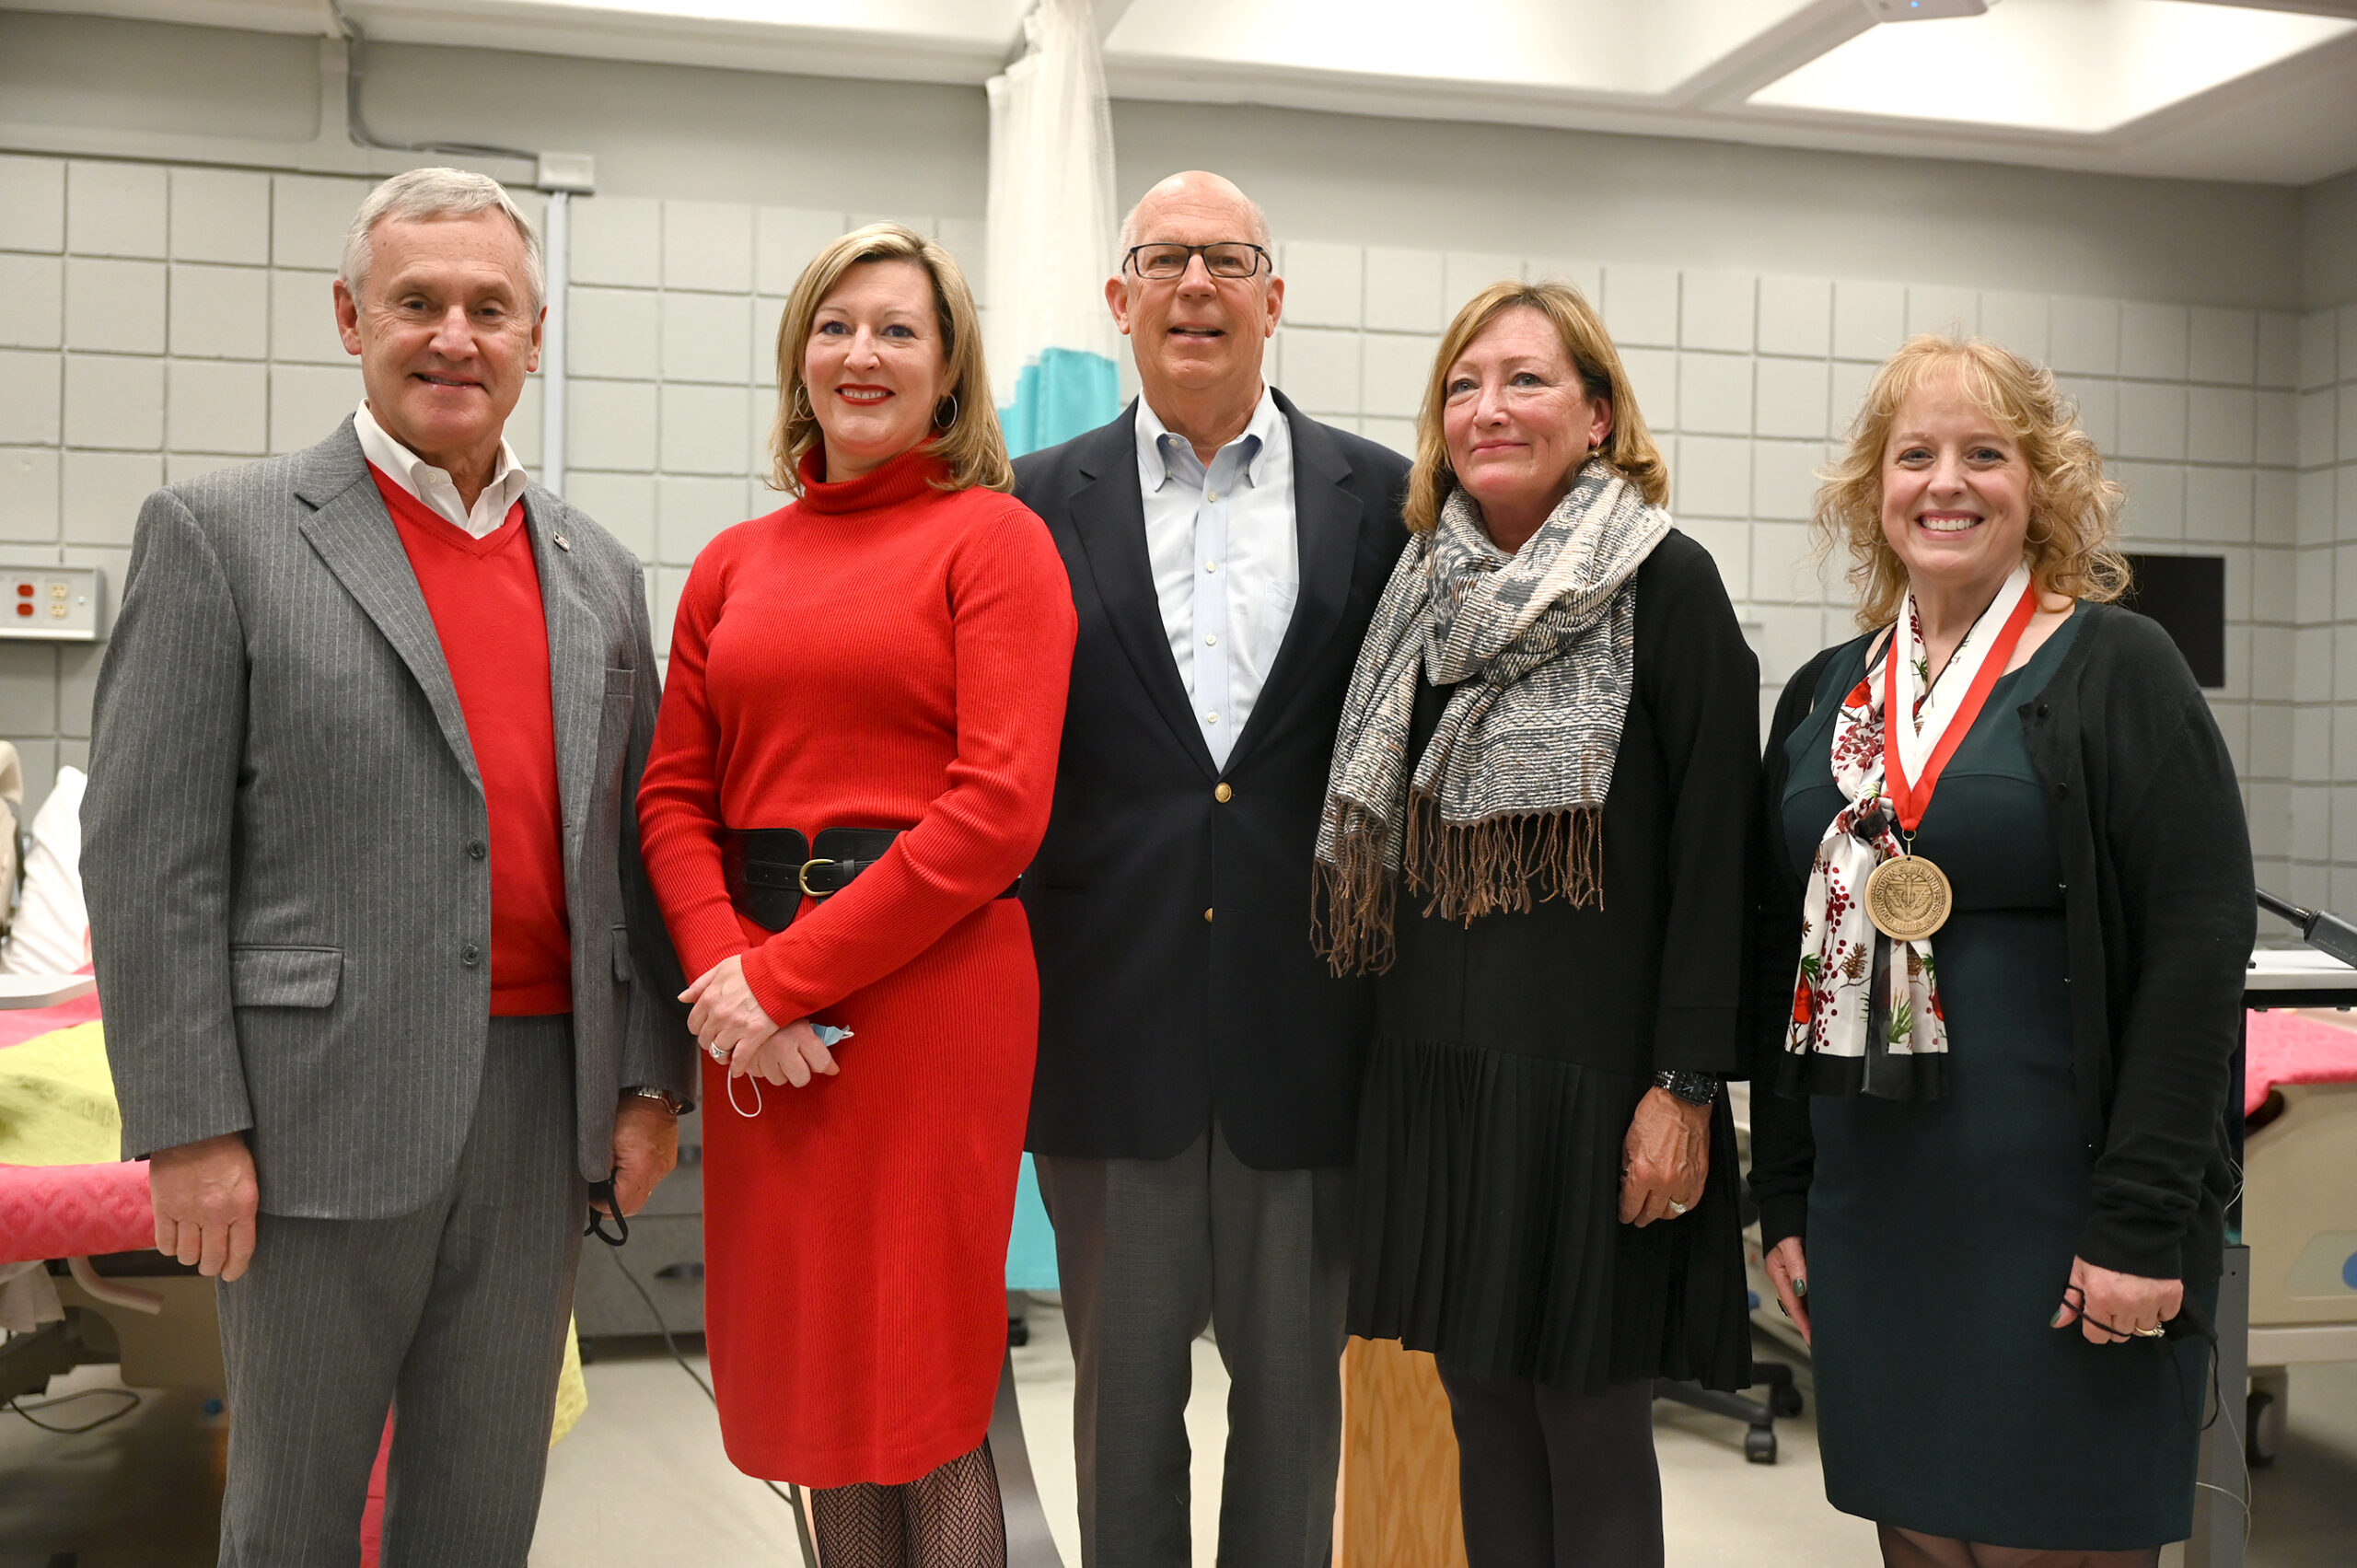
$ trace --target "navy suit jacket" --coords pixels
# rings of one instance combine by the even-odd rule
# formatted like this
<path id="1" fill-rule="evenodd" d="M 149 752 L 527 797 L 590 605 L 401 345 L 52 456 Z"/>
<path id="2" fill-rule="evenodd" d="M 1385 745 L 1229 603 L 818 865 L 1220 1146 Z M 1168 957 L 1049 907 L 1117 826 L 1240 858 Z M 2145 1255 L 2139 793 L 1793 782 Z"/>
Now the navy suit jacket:
<path id="1" fill-rule="evenodd" d="M 1024 886 L 1041 983 L 1040 1039 L 1028 1144 L 1035 1153 L 1103 1158 L 1167 1158 L 1181 1153 L 1215 1118 L 1236 1155 L 1256 1169 L 1348 1165 L 1353 1156 L 1358 1090 L 1374 1008 L 1371 981 L 1335 979 L 1310 945 L 1313 851 L 1341 706 L 1371 613 L 1407 540 L 1399 517 L 1409 461 L 1382 446 L 1306 418 L 1278 392 L 1293 443 L 1300 595 L 1267 679 L 1223 770 L 1205 747 L 1168 645 L 1150 565 L 1136 457 L 1134 403 L 1109 424 L 1016 461 L 1016 495 L 1046 520 L 1070 575 L 1079 625 L 1051 826 Z"/>

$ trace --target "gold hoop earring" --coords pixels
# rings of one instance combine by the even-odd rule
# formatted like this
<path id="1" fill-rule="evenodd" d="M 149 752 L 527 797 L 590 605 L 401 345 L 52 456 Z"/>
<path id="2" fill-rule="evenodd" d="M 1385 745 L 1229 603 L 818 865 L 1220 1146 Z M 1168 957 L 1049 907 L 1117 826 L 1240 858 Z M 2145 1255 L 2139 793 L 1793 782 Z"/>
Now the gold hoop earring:
<path id="1" fill-rule="evenodd" d="M 935 412 L 933 424 L 936 432 L 945 434 L 955 425 L 960 410 L 958 400 L 954 392 L 947 399 L 949 412 L 946 421 L 941 415 L 938 404 Z"/>
<path id="2" fill-rule="evenodd" d="M 789 414 L 790 419 L 815 421 L 815 410 L 809 400 L 806 386 L 797 379 L 794 386 Z"/>

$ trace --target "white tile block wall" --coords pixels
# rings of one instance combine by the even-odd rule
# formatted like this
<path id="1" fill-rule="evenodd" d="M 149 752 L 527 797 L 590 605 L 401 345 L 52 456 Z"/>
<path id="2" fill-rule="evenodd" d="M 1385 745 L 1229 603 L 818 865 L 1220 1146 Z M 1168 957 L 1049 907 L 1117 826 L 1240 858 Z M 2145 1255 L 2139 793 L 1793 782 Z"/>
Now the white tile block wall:
<path id="1" fill-rule="evenodd" d="M 266 264 L 270 259 L 272 192 L 270 176 L 256 172 L 178 167 L 169 171 L 170 253 L 175 260 L 256 265 Z"/>
<path id="2" fill-rule="evenodd" d="M 1290 241 L 1282 247 L 1282 272 L 1285 281 L 1283 320 L 1289 325 L 1356 328 L 1362 324 L 1364 256 L 1360 247 Z"/>
<path id="3" fill-rule="evenodd" d="M 169 270 L 167 301 L 168 352 L 181 357 L 264 359 L 271 354 L 271 274 L 261 268 L 175 262 Z"/>
<path id="4" fill-rule="evenodd" d="M 1673 512 L 1712 552 L 1756 640 L 1770 687 L 1852 625 L 1840 560 L 1816 563 L 1806 524 L 1817 482 L 1882 357 L 1910 331 L 1960 326 L 2051 363 L 2129 494 L 2130 543 L 2227 558 L 2229 684 L 2214 706 L 2247 780 L 2258 861 L 2296 896 L 2325 897 L 2336 868 L 2357 894 L 2357 312 L 2290 313 L 1710 269 L 1287 240 L 1279 256 L 1287 293 L 1272 377 L 1307 412 L 1406 451 L 1441 328 L 1467 296 L 1501 276 L 1561 277 L 1587 292 L 1616 333 L 1632 393 L 1673 466 Z M 313 444 L 358 401 L 360 377 L 335 335 L 327 290 L 363 180 L 0 156 L 0 544 L 122 569 L 138 503 L 155 484 Z M 648 563 L 660 645 L 692 558 L 716 531 L 782 504 L 764 488 L 775 324 L 808 256 L 864 214 L 598 196 L 573 204 L 569 494 Z M 94 654 L 0 668 L 0 733 L 17 734 L 36 771 L 82 753 Z M 985 289 L 979 222 L 919 216 L 911 226 L 943 238 Z M 534 382 L 509 437 L 537 465 L 540 389 Z"/>
<path id="5" fill-rule="evenodd" d="M 77 254 L 161 259 L 168 255 L 168 184 L 164 168 L 126 163 L 74 162 L 67 165 L 67 248 Z"/>
<path id="6" fill-rule="evenodd" d="M 1364 323 L 1370 330 L 1415 333 L 1437 333 L 1444 325 L 1445 256 L 1439 252 L 1372 247 L 1365 253 Z"/>
<path id="7" fill-rule="evenodd" d="M 54 349 L 62 345 L 64 332 L 64 264 L 60 259 L 42 255 L 0 254 L 0 346 L 30 349 Z"/>
<path id="8" fill-rule="evenodd" d="M 1758 281 L 1751 273 L 1726 272 L 1689 272 L 1683 274 L 1680 299 L 1680 346 L 1691 350 L 1707 350 L 1748 355 L 1755 346 Z"/>
<path id="9" fill-rule="evenodd" d="M 1604 268 L 1602 307 L 1606 323 L 1618 344 L 1628 346 L 1675 347 L 1679 325 L 1678 273 L 1675 268 L 1640 264 L 1618 264 Z"/>
<path id="10" fill-rule="evenodd" d="M 65 263 L 64 345 L 70 349 L 148 354 L 163 353 L 165 345 L 167 268 L 161 261 L 72 257 Z"/>
<path id="11" fill-rule="evenodd" d="M 753 255 L 753 209 L 733 203 L 669 201 L 663 203 L 662 227 L 663 283 L 669 289 L 747 293 L 752 288 Z"/>
<path id="12" fill-rule="evenodd" d="M 1771 276 L 1759 279 L 1758 303 L 1758 348 L 1763 354 L 1823 358 L 1831 352 L 1831 285 L 1827 280 Z"/>
<path id="13" fill-rule="evenodd" d="M 755 287 L 762 294 L 786 297 L 811 257 L 830 240 L 847 231 L 843 215 L 838 212 L 764 206 L 754 215 Z M 970 251 L 959 251 L 961 261 L 968 265 L 970 285 L 980 291 L 982 249 L 977 245 Z"/>
<path id="14" fill-rule="evenodd" d="M 369 181 L 280 174 L 273 178 L 271 262 L 279 267 L 333 272 L 341 265 L 343 240 L 357 207 L 372 187 Z"/>
<path id="15" fill-rule="evenodd" d="M 331 272 L 276 270 L 270 273 L 271 318 L 271 357 L 276 361 L 340 366 L 352 359 L 343 344 L 332 305 L 334 274 Z"/>
<path id="16" fill-rule="evenodd" d="M 64 248 L 65 165 L 55 159 L 0 155 L 0 250 L 57 253 Z"/>

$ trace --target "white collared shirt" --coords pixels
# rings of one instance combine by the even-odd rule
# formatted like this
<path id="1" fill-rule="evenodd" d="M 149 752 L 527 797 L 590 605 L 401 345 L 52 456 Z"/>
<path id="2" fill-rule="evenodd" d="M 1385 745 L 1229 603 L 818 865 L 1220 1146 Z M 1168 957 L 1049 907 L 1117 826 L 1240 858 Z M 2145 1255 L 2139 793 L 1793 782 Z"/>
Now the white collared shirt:
<path id="1" fill-rule="evenodd" d="M 471 509 L 465 506 L 448 471 L 432 465 L 389 435 L 376 420 L 364 399 L 354 416 L 354 429 L 367 460 L 436 514 L 477 539 L 486 538 L 503 525 L 511 507 L 526 490 L 529 478 L 503 437 L 493 478 L 477 497 Z"/>
<path id="2" fill-rule="evenodd" d="M 1290 426 L 1266 389 L 1244 433 L 1217 451 L 1207 470 L 1188 440 L 1171 433 L 1141 396 L 1135 435 L 1147 540 L 1159 608 L 1178 668 L 1211 756 L 1222 769 L 1248 719 L 1287 629 L 1298 593 L 1299 573 Z"/>

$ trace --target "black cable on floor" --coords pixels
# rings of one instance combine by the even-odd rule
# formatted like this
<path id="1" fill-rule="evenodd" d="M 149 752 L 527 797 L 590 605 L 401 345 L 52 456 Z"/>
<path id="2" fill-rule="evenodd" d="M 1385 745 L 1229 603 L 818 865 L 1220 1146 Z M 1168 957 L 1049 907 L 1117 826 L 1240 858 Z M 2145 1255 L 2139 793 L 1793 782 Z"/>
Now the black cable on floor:
<path id="1" fill-rule="evenodd" d="M 88 1433 L 128 1415 L 143 1402 L 143 1397 L 136 1391 L 127 1388 L 91 1388 L 28 1403 L 17 1398 L 6 1400 L 8 1409 L 41 1430 L 61 1434 L 79 1434 Z M 92 1397 L 116 1397 L 127 1401 L 119 1408 L 87 1423 L 70 1426 L 52 1425 L 37 1418 L 31 1411 L 43 1411 Z"/>
<path id="2" fill-rule="evenodd" d="M 714 1389 L 684 1356 L 653 1297 L 621 1257 L 620 1249 L 613 1249 L 609 1254 L 647 1308 L 672 1358 L 717 1410 L 717 1400 Z M 784 1489 L 765 1478 L 757 1478 L 793 1510 L 798 1543 L 805 1568 L 819 1568 L 800 1488 L 788 1482 Z"/>

